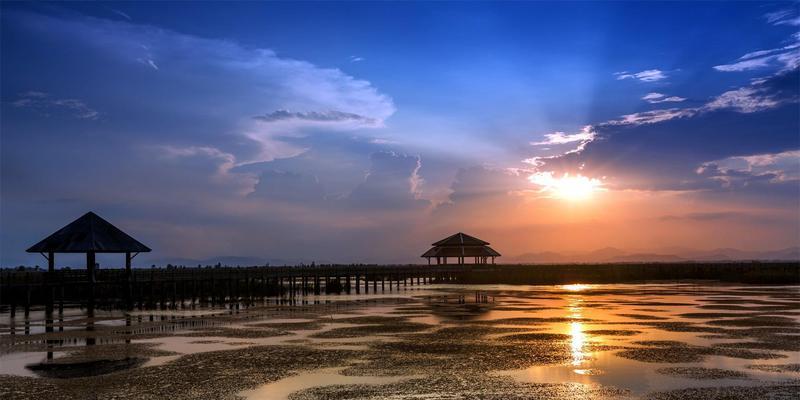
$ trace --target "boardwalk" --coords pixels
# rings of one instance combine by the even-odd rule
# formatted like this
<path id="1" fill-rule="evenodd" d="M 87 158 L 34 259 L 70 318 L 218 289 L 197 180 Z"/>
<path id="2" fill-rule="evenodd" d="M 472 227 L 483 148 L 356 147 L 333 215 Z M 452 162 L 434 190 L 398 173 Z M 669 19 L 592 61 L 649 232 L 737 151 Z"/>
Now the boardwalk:
<path id="1" fill-rule="evenodd" d="M 176 308 L 185 303 L 217 304 L 231 302 L 249 302 L 266 297 L 288 297 L 329 294 L 394 292 L 402 287 L 454 281 L 458 273 L 463 272 L 463 266 L 371 266 L 337 265 L 325 266 L 222 268 L 168 268 L 134 269 L 129 278 L 124 269 L 106 269 L 96 271 L 96 281 L 92 283 L 86 270 L 57 270 L 51 273 L 42 271 L 0 271 L 0 306 L 10 306 L 13 314 L 18 307 L 28 310 L 30 306 L 51 304 L 60 308 L 67 304 L 83 304 L 90 302 L 99 307 L 134 308 Z"/>
<path id="2" fill-rule="evenodd" d="M 251 303 L 266 297 L 292 298 L 312 295 L 392 293 L 405 287 L 437 283 L 494 284 L 618 283 L 659 280 L 698 279 L 753 283 L 798 283 L 800 279 L 800 264 L 796 262 L 768 262 L 764 263 L 670 263 L 577 265 L 352 265 L 232 268 L 166 268 L 134 269 L 129 276 L 124 269 L 103 269 L 96 271 L 96 282 L 91 282 L 87 270 L 26 271 L 0 270 L 0 309 L 16 313 L 18 308 L 28 311 L 31 306 L 44 305 L 51 307 L 88 304 L 102 308 L 176 308 L 191 304 Z"/>

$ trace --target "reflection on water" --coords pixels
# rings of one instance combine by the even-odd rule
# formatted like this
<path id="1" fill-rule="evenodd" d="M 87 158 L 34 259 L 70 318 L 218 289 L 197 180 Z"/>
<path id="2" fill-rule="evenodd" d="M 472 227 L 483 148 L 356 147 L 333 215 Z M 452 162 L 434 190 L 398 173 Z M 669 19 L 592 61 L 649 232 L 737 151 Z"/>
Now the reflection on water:
<path id="1" fill-rule="evenodd" d="M 418 378 L 418 376 L 398 376 L 386 377 L 364 376 L 355 376 L 341 375 L 340 373 L 346 367 L 337 367 L 335 368 L 325 368 L 314 371 L 305 372 L 264 385 L 256 389 L 242 392 L 239 394 L 248 400 L 284 400 L 289 399 L 290 395 L 298 391 L 310 388 L 337 385 L 373 385 L 388 384 L 410 379 Z"/>
<path id="2" fill-rule="evenodd" d="M 566 285 L 561 285 L 561 288 L 568 291 L 574 292 L 578 292 L 583 291 L 592 287 L 594 285 L 582 284 L 570 284 Z"/>
<path id="3" fill-rule="evenodd" d="M 701 331 L 670 330 L 653 323 L 690 323 L 707 328 L 721 329 L 719 318 L 738 318 L 756 315 L 798 320 L 796 288 L 681 284 L 659 285 L 595 285 L 573 284 L 561 286 L 466 285 L 429 286 L 425 289 L 391 297 L 348 296 L 305 309 L 303 305 L 270 304 L 253 307 L 122 313 L 118 311 L 85 309 L 33 310 L 27 320 L 0 314 L 0 374 L 33 375 L 24 365 L 58 358 L 77 346 L 116 343 L 151 344 L 157 349 L 175 352 L 179 354 L 151 358 L 146 367 L 172 362 L 184 355 L 262 345 L 299 344 L 321 348 L 353 349 L 368 355 L 373 341 L 401 341 L 403 334 L 362 335 L 356 338 L 315 338 L 310 335 L 333 329 L 355 326 L 336 320 L 355 316 L 397 316 L 405 311 L 409 321 L 444 327 L 503 325 L 501 319 L 532 319 L 531 324 L 517 323 L 513 327 L 567 335 L 556 340 L 567 358 L 562 364 L 534 366 L 518 370 L 494 371 L 491 375 L 509 376 L 520 382 L 597 384 L 629 389 L 637 396 L 652 391 L 687 387 L 751 385 L 797 378 L 797 374 L 748 369 L 751 364 L 787 364 L 800 362 L 800 352 L 777 349 L 769 351 L 784 357 L 767 360 L 756 360 L 718 355 L 705 356 L 701 361 L 680 363 L 641 362 L 615 355 L 618 349 L 602 348 L 598 344 L 628 348 L 641 347 L 640 341 L 679 341 L 689 345 L 710 347 L 732 342 L 758 341 L 752 338 L 727 338 Z M 375 378 L 341 376 L 339 367 L 302 373 L 245 393 L 251 399 L 284 398 L 294 391 L 329 384 L 382 384 L 410 378 L 406 376 Z M 752 379 L 732 378 L 701 380 L 658 373 L 659 368 L 674 366 L 716 368 L 745 372 Z M 295 323 L 304 328 L 284 327 L 290 334 L 272 337 L 225 337 L 222 329 L 258 330 L 264 322 L 283 325 Z M 491 295 L 492 302 L 484 302 L 485 294 Z M 489 344 L 498 335 L 485 338 Z M 743 330 L 748 327 L 726 327 Z"/>
<path id="4" fill-rule="evenodd" d="M 569 296 L 569 304 L 568 308 L 569 312 L 569 318 L 579 320 L 569 322 L 569 330 L 572 358 L 572 365 L 576 367 L 581 366 L 587 357 L 587 355 L 584 350 L 586 342 L 586 338 L 582 321 L 578 321 L 583 318 L 581 304 L 583 300 L 578 296 Z M 580 291 L 577 289 L 569 289 L 567 290 L 576 291 Z M 579 286 L 577 285 L 568 285 L 571 286 Z M 580 370 L 576 368 L 576 372 Z"/>

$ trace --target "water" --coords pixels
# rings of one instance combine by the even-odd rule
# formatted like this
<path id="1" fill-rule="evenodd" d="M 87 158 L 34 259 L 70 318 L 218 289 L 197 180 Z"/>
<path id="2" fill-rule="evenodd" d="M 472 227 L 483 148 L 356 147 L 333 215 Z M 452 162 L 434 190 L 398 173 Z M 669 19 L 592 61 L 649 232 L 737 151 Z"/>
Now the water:
<path id="1" fill-rule="evenodd" d="M 532 286 L 510 285 L 436 285 L 384 295 L 321 296 L 327 303 L 306 306 L 264 305 L 236 310 L 177 310 L 156 312 L 100 312 L 91 318 L 74 308 L 53 322 L 53 333 L 43 334 L 45 323 L 42 313 L 32 312 L 28 320 L 0 315 L 0 374 L 31 377 L 36 375 L 24 366 L 45 361 L 49 352 L 54 360 L 87 347 L 90 325 L 95 345 L 143 345 L 166 354 L 153 356 L 140 368 L 178 368 L 186 355 L 240 350 L 258 346 L 296 346 L 353 353 L 336 366 L 307 366 L 282 372 L 283 378 L 239 389 L 236 383 L 229 389 L 248 399 L 283 399 L 299 391 L 314 399 L 320 389 L 333 396 L 351 386 L 350 395 L 435 397 L 446 392 L 472 396 L 487 395 L 483 390 L 523 393 L 534 385 L 553 385 L 557 394 L 561 384 L 571 384 L 586 390 L 608 389 L 604 396 L 640 397 L 649 393 L 686 388 L 779 386 L 800 378 L 800 374 L 791 370 L 770 370 L 766 367 L 800 363 L 800 352 L 794 343 L 800 339 L 799 287 L 715 285 L 706 283 L 677 283 L 673 284 Z M 450 353 L 435 349 L 448 346 L 459 349 Z M 386 317 L 361 322 L 356 317 Z M 128 379 L 113 373 L 105 378 Z"/>

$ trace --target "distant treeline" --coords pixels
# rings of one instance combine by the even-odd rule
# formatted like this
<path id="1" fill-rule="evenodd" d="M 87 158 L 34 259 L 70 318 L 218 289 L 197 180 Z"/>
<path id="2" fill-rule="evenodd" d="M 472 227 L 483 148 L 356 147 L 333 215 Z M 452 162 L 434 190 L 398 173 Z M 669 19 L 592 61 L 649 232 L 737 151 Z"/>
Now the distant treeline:
<path id="1" fill-rule="evenodd" d="M 534 264 L 481 266 L 466 270 L 458 276 L 458 283 L 479 284 L 558 284 L 581 283 L 623 283 L 672 280 L 714 280 L 726 282 L 773 284 L 800 284 L 800 262 L 760 262 L 700 263 L 624 263 L 602 264 Z"/>

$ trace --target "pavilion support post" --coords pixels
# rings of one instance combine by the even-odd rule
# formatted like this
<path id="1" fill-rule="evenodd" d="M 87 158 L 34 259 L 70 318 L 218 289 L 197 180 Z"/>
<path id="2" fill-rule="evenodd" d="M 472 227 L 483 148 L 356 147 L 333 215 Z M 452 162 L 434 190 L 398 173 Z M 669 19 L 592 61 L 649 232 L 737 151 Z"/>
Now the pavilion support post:
<path id="1" fill-rule="evenodd" d="M 132 300 L 133 296 L 132 281 L 132 258 L 130 252 L 125 252 L 125 272 L 126 298 L 127 308 L 132 309 L 133 305 Z"/>
<path id="2" fill-rule="evenodd" d="M 54 256 L 54 252 L 49 252 L 48 255 L 48 271 L 50 274 L 54 273 L 55 269 L 55 263 Z"/>
<path id="3" fill-rule="evenodd" d="M 90 251 L 86 253 L 86 262 L 89 282 L 93 285 L 96 281 L 95 270 L 96 265 L 96 261 L 95 252 Z"/>

